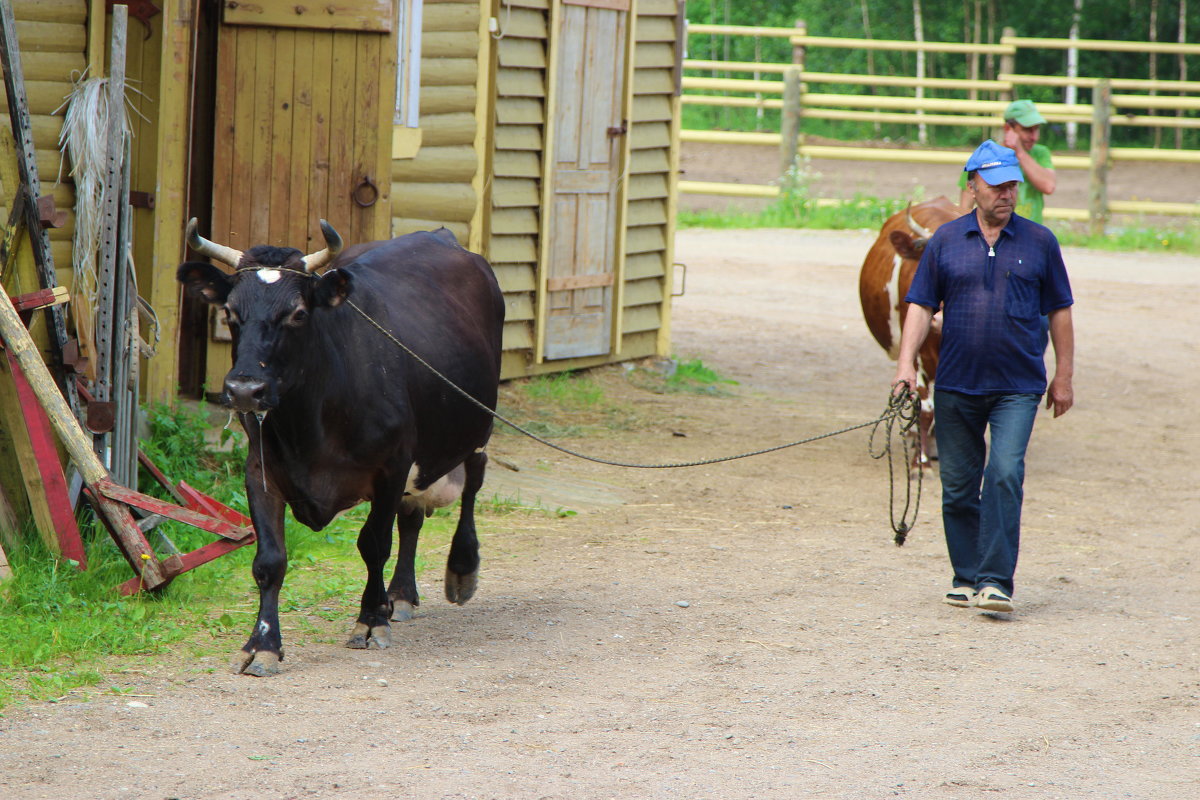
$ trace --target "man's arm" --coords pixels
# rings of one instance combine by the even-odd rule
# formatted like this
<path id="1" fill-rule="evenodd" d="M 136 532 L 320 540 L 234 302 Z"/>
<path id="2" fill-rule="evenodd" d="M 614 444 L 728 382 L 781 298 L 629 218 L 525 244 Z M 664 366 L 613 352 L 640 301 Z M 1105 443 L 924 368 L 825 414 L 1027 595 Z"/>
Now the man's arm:
<path id="1" fill-rule="evenodd" d="M 1056 418 L 1067 412 L 1073 405 L 1073 372 L 1074 338 L 1071 306 L 1049 312 L 1049 331 L 1055 354 L 1055 373 L 1047 392 L 1047 408 L 1053 408 Z"/>
<path id="2" fill-rule="evenodd" d="M 1024 179 L 1044 195 L 1050 195 L 1056 190 L 1056 175 L 1054 169 L 1040 164 L 1022 145 L 1019 137 L 1014 130 L 1006 125 L 1003 140 L 1003 144 L 1015 151 Z"/>
<path id="3" fill-rule="evenodd" d="M 892 384 L 894 394 L 900 384 L 906 384 L 910 390 L 915 390 L 917 385 L 916 364 L 916 357 L 929 332 L 934 312 L 932 308 L 913 303 L 909 303 L 902 328 L 901 341 L 896 374 Z"/>

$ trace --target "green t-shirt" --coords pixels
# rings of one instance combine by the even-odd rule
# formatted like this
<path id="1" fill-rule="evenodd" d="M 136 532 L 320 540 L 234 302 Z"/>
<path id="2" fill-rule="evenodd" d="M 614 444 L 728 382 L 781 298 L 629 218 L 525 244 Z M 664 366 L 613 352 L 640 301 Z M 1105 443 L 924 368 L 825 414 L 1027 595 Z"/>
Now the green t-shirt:
<path id="1" fill-rule="evenodd" d="M 1018 187 L 1018 199 L 1015 211 L 1019 215 L 1038 223 L 1043 222 L 1044 194 L 1026 180 L 1021 182 Z M 1047 146 L 1037 142 L 1029 152 L 1032 158 L 1040 165 L 1047 168 L 1052 168 L 1052 154 Z M 960 190 L 966 189 L 966 171 L 960 174 L 959 186 Z"/>

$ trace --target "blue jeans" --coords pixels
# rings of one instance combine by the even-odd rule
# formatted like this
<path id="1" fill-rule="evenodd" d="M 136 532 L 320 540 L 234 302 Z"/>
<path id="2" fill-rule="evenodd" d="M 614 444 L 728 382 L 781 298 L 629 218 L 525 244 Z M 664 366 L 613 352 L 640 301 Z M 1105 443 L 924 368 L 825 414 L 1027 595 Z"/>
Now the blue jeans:
<path id="1" fill-rule="evenodd" d="M 953 585 L 974 587 L 995 586 L 1012 596 L 1019 547 L 1025 455 L 1041 396 L 1034 394 L 971 395 L 935 389 L 934 413 L 943 496 L 943 522 L 948 551 L 954 573 Z M 983 436 L 990 427 L 990 453 Z"/>

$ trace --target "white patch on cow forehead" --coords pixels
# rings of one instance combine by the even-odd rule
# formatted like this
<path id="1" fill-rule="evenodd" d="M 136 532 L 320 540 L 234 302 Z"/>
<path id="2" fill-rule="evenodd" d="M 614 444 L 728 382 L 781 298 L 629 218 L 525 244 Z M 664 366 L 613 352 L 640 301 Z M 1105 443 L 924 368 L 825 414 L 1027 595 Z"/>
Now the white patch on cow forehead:
<path id="1" fill-rule="evenodd" d="M 256 274 L 261 281 L 267 284 L 272 284 L 277 281 L 282 277 L 281 271 L 277 269 L 260 269 L 255 272 Z"/>

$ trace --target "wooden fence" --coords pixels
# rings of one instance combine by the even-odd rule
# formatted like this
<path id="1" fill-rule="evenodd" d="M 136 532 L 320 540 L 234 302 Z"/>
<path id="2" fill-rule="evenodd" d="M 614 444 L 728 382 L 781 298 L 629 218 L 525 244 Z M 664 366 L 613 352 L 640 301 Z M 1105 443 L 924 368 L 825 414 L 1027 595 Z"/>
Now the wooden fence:
<path id="1" fill-rule="evenodd" d="M 1199 81 L 1023 75 L 1013 71 L 1018 49 L 1047 48 L 1200 55 L 1200 44 L 1023 38 L 1006 29 L 998 44 L 874 40 L 810 36 L 805 29 L 694 24 L 688 26 L 688 34 L 785 38 L 793 45 L 793 62 L 781 63 L 685 59 L 684 70 L 755 74 L 753 79 L 683 76 L 683 104 L 780 110 L 781 133 L 681 130 L 683 142 L 774 145 L 780 148 L 780 182 L 797 157 L 961 165 L 969 153 L 942 150 L 810 145 L 803 142 L 803 120 L 838 120 L 893 124 L 935 125 L 1000 129 L 1003 109 L 1023 86 L 1082 87 L 1093 91 L 1093 103 L 1038 103 L 1039 112 L 1049 121 L 1092 126 L 1091 149 L 1087 154 L 1055 156 L 1054 168 L 1090 171 L 1089 209 L 1046 206 L 1045 218 L 1091 222 L 1093 229 L 1102 231 L 1111 214 L 1138 214 L 1200 216 L 1200 204 L 1107 199 L 1107 170 L 1113 162 L 1200 163 L 1199 150 L 1122 147 L 1108 147 L 1108 132 L 1112 125 L 1185 129 L 1200 128 L 1200 117 L 1184 115 L 1200 109 Z M 809 48 L 846 48 L 895 51 L 917 51 L 1000 56 L 1000 69 L 996 79 L 958 79 L 815 72 L 804 69 L 805 54 Z M 767 198 L 780 196 L 781 186 L 679 181 L 681 193 Z M 819 84 L 915 89 L 916 96 L 826 93 L 813 90 Z M 924 88 L 992 94 L 995 99 L 925 98 Z M 818 197 L 817 205 L 835 205 L 842 201 Z M 1174 116 L 1142 113 L 1138 111 L 1174 112 Z M 759 75 L 778 75 L 778 79 L 762 79 Z"/>

